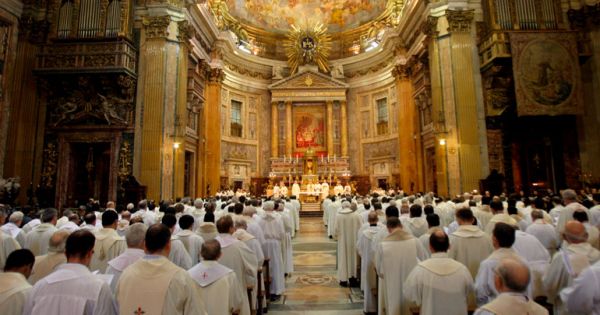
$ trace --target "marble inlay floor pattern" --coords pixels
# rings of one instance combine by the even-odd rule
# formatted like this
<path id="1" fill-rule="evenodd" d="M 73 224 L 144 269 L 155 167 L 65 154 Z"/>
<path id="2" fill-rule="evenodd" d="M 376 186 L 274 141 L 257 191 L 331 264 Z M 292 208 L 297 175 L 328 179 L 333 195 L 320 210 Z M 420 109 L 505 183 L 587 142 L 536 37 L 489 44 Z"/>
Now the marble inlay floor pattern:
<path id="1" fill-rule="evenodd" d="M 304 314 L 327 315 L 355 315 L 362 314 L 362 296 L 359 290 L 346 288 L 339 286 L 336 276 L 336 242 L 326 237 L 326 232 L 321 218 L 301 218 L 300 231 L 293 240 L 294 256 L 294 273 L 286 279 L 286 291 L 280 301 L 271 304 L 268 314 L 278 315 L 283 314 L 295 315 Z"/>

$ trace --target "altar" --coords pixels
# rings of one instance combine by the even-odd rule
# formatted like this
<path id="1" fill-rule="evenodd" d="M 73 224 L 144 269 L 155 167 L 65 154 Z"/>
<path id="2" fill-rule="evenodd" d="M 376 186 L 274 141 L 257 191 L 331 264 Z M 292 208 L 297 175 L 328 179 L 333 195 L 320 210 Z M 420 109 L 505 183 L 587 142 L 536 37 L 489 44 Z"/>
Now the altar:
<path id="1" fill-rule="evenodd" d="M 322 73 L 315 68 L 309 66 L 300 68 L 299 72 L 270 85 L 272 110 L 271 115 L 271 153 L 269 178 L 272 185 L 285 186 L 291 196 L 291 187 L 295 183 L 301 186 L 297 197 L 303 202 L 318 203 L 330 194 L 335 185 L 348 183 L 351 175 L 348 154 L 348 133 L 346 92 L 349 84 Z M 314 185 L 319 188 L 325 185 L 327 191 L 315 191 L 310 188 Z"/>

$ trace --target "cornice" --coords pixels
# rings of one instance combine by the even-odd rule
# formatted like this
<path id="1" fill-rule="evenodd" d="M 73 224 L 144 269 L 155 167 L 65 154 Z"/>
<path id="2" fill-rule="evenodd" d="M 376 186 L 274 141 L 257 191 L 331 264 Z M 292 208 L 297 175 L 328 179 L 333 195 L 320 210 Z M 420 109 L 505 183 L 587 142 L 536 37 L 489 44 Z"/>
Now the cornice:
<path id="1" fill-rule="evenodd" d="M 16 17 L 17 18 L 21 17 L 22 11 L 23 13 L 23 3 L 19 0 L 4 0 L 0 1 L 0 7 Z"/>

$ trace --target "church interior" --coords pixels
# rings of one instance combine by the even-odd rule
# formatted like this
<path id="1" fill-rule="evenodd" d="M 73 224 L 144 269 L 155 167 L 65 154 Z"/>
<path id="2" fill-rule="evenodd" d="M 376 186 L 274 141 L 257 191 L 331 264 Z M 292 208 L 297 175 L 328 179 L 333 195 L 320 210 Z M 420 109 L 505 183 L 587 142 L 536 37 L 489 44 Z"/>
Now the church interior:
<path id="1" fill-rule="evenodd" d="M 212 195 L 224 189 L 241 190 L 263 196 L 274 185 L 299 183 L 304 191 L 309 182 L 348 185 L 359 194 L 390 188 L 410 193 L 431 191 L 445 197 L 498 185 L 502 191 L 529 193 L 539 189 L 589 188 L 600 183 L 600 165 L 594 161 L 600 154 L 600 123 L 598 11 L 597 1 L 554 0 L 500 1 L 284 1 L 278 4 L 268 1 L 110 0 L 49 1 L 7 0 L 1 4 L 0 176 L 19 180 L 23 192 L 17 199 L 23 204 L 35 197 L 54 207 L 73 207 L 91 198 L 124 201 L 143 194 L 155 200 Z M 312 175 L 304 174 L 306 151 L 311 152 Z"/>
<path id="2" fill-rule="evenodd" d="M 600 184 L 600 0 L 151 0 L 1 0 L 0 7 L 0 204 L 64 210 L 112 202 L 122 209 L 143 200 L 180 202 L 182 198 L 249 197 L 265 200 L 295 196 L 301 202 L 302 226 L 299 239 L 294 239 L 294 274 L 285 298 L 272 314 L 311 314 L 304 304 L 317 303 L 324 314 L 358 314 L 364 299 L 360 289 L 340 288 L 336 279 L 336 245 L 324 200 L 331 196 L 407 196 L 432 196 L 441 201 L 471 195 L 550 197 L 571 188 L 581 196 L 597 194 Z M 314 218 L 324 214 L 324 224 Z"/>

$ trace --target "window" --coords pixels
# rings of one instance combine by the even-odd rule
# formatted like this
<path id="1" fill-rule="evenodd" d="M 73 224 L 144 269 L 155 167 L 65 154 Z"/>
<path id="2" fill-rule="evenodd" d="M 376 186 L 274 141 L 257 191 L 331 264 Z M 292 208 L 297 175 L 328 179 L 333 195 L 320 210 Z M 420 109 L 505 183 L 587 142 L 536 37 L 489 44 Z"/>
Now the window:
<path id="1" fill-rule="evenodd" d="M 382 135 L 387 134 L 388 126 L 388 115 L 387 98 L 384 98 L 376 100 L 377 110 L 377 133 L 378 135 Z"/>
<path id="2" fill-rule="evenodd" d="M 238 101 L 232 100 L 231 103 L 231 111 L 230 128 L 230 132 L 231 136 L 238 137 L 242 137 L 242 123 L 241 118 L 242 114 L 241 113 L 242 103 Z"/>

